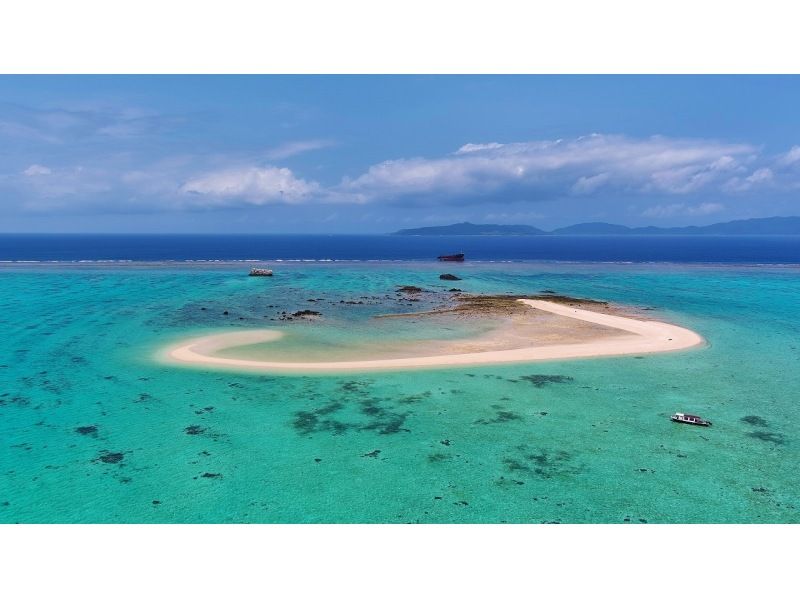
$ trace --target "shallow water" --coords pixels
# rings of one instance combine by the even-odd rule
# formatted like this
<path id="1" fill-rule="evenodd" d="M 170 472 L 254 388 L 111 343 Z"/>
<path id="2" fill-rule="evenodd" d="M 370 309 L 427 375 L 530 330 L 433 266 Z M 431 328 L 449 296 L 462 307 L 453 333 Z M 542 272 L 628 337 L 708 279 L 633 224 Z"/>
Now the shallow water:
<path id="1" fill-rule="evenodd" d="M 316 325 L 334 346 L 396 332 L 411 340 L 432 332 L 392 323 L 389 332 L 362 325 L 373 314 L 425 308 L 433 293 L 410 305 L 395 299 L 394 286 L 408 284 L 443 290 L 453 284 L 438 280 L 438 264 L 283 265 L 271 280 L 244 277 L 242 266 L 5 267 L 0 277 L 0 522 L 800 522 L 800 492 L 797 486 L 800 431 L 800 277 L 797 269 L 722 266 L 546 264 L 463 264 L 458 287 L 470 292 L 531 293 L 547 290 L 652 308 L 655 315 L 699 331 L 710 346 L 684 353 L 514 365 L 339 376 L 261 375 L 170 366 L 156 360 L 156 351 L 179 339 L 209 332 L 269 326 L 298 331 Z M 667 417 L 676 410 L 699 413 L 715 423 L 708 429 L 672 424 Z M 268 319 L 304 308 L 323 312 L 317 323 Z"/>

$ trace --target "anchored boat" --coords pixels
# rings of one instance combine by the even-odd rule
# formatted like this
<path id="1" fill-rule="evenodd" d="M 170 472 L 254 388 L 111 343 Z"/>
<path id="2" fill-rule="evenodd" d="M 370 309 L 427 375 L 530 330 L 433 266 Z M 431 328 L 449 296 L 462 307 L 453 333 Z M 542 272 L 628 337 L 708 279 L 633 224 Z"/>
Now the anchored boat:
<path id="1" fill-rule="evenodd" d="M 459 262 L 463 262 L 465 258 L 464 253 L 457 253 L 459 254 L 443 255 L 437 257 L 438 261 Z"/>
<path id="2" fill-rule="evenodd" d="M 672 421 L 678 423 L 683 423 L 693 425 L 703 426 L 707 427 L 713 424 L 709 421 L 705 420 L 699 416 L 695 415 L 681 413 L 677 412 L 671 418 Z"/>

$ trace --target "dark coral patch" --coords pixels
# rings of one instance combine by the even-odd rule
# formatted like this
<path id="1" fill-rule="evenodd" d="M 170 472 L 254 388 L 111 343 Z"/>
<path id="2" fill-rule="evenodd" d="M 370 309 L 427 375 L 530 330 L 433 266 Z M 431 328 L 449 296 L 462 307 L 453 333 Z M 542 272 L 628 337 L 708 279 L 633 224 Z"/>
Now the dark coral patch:
<path id="1" fill-rule="evenodd" d="M 340 388 L 343 392 L 350 393 L 364 393 L 369 385 L 369 382 L 355 381 L 350 380 L 340 383 Z"/>
<path id="2" fill-rule="evenodd" d="M 785 441 L 784 435 L 779 433 L 766 432 L 762 431 L 755 431 L 748 433 L 748 436 L 767 442 L 769 442 L 778 445 L 783 445 Z"/>
<path id="3" fill-rule="evenodd" d="M 748 424 L 754 426 L 763 427 L 767 427 L 768 425 L 767 421 L 763 418 L 759 416 L 755 415 L 747 415 L 749 416 L 742 417 L 740 421 Z"/>
<path id="4" fill-rule="evenodd" d="M 403 431 L 410 431 L 402 426 L 409 414 L 408 412 L 399 412 L 393 411 L 382 406 L 379 399 L 368 399 L 361 402 L 361 412 L 371 418 L 370 422 L 360 427 L 361 430 L 372 430 L 377 432 L 382 435 L 393 434 Z"/>
<path id="5" fill-rule="evenodd" d="M 476 424 L 480 424 L 484 425 L 491 424 L 504 423 L 516 420 L 523 419 L 520 415 L 514 412 L 510 411 L 497 411 L 497 415 L 493 418 L 489 419 L 480 419 L 475 421 Z"/>
<path id="6" fill-rule="evenodd" d="M 358 431 L 373 431 L 383 435 L 409 431 L 403 426 L 410 412 L 396 411 L 384 405 L 392 403 L 388 398 L 373 398 L 357 400 L 348 397 L 332 400 L 317 409 L 296 412 L 292 425 L 297 432 L 304 435 L 319 432 L 329 432 L 337 436 L 351 430 Z M 363 386 L 359 383 L 347 382 L 342 384 L 343 389 L 360 394 L 364 393 Z"/>
<path id="7" fill-rule="evenodd" d="M 292 426 L 301 434 L 310 434 L 315 432 L 326 431 L 330 432 L 336 435 L 344 433 L 348 429 L 353 426 L 326 416 L 331 415 L 344 407 L 344 402 L 335 400 L 317 409 L 309 411 L 300 411 L 295 413 L 295 419 Z"/>
<path id="8" fill-rule="evenodd" d="M 503 462 L 509 472 L 523 472 L 545 478 L 551 478 L 556 476 L 576 474 L 580 472 L 581 468 L 572 464 L 572 455 L 564 451 L 554 451 L 540 450 L 536 453 L 528 451 L 525 447 L 518 447 L 520 456 L 504 458 Z"/>
<path id="9" fill-rule="evenodd" d="M 7 400 L 3 400 L 3 404 L 9 403 L 21 407 L 29 407 L 31 404 L 31 400 L 27 397 L 19 395 L 16 395 Z"/>
<path id="10" fill-rule="evenodd" d="M 427 456 L 428 462 L 433 463 L 441 462 L 447 460 L 451 458 L 451 456 L 443 453 L 432 453 Z"/>
<path id="11" fill-rule="evenodd" d="M 75 432 L 82 435 L 86 436 L 90 436 L 94 438 L 97 438 L 98 427 L 95 425 L 90 425 L 88 426 L 82 426 L 75 428 Z"/>
<path id="12" fill-rule="evenodd" d="M 411 404 L 419 402 L 431 397 L 431 391 L 425 391 L 415 395 L 411 395 L 399 398 L 396 402 L 403 404 Z"/>
<path id="13" fill-rule="evenodd" d="M 550 384 L 558 384 L 570 382 L 574 380 L 572 377 L 563 375 L 526 375 L 519 378 L 518 380 L 527 381 L 534 385 L 535 387 L 540 388 Z"/>
<path id="14" fill-rule="evenodd" d="M 116 464 L 121 462 L 124 458 L 124 453 L 120 452 L 111 452 L 104 449 L 96 459 L 104 463 L 111 464 Z"/>
<path id="15" fill-rule="evenodd" d="M 203 427 L 198 425 L 190 425 L 183 430 L 188 435 L 198 435 L 203 434 L 207 429 Z"/>

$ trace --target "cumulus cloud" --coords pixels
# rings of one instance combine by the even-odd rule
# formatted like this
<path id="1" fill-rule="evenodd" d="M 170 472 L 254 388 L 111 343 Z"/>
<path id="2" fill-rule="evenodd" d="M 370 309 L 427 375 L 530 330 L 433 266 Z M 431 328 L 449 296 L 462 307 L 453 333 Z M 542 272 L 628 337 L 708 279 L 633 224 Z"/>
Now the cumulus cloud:
<path id="1" fill-rule="evenodd" d="M 195 197 L 190 202 L 208 205 L 222 205 L 240 202 L 252 205 L 259 205 L 281 203 L 291 204 L 300 203 L 319 191 L 319 185 L 296 177 L 289 168 L 266 167 L 255 167 L 233 168 L 208 173 L 188 180 L 180 188 L 180 192 Z"/>
<path id="2" fill-rule="evenodd" d="M 370 199 L 432 194 L 468 197 L 500 192 L 509 187 L 531 191 L 544 190 L 551 195 L 588 194 L 604 187 L 634 193 L 688 194 L 722 183 L 744 169 L 757 156 L 757 148 L 751 145 L 699 139 L 676 139 L 661 137 L 638 139 L 623 136 L 594 134 L 571 140 L 537 141 L 504 144 L 498 143 L 466 144 L 451 155 L 438 158 L 413 158 L 386 161 L 375 165 L 356 178 L 344 180 L 340 189 Z"/>
<path id="3" fill-rule="evenodd" d="M 794 165 L 800 163 L 800 146 L 793 146 L 790 150 L 778 158 L 777 163 L 782 166 L 789 166 Z"/>
<path id="4" fill-rule="evenodd" d="M 748 176 L 743 178 L 737 177 L 732 178 L 724 184 L 724 189 L 728 191 L 741 192 L 750 191 L 755 187 L 764 185 L 770 183 L 774 180 L 774 172 L 769 168 L 764 167 L 757 169 Z"/>
<path id="5" fill-rule="evenodd" d="M 276 160 L 331 145 L 327 140 L 296 141 L 261 152 L 221 155 L 194 153 L 165 155 L 151 158 L 143 153 L 149 145 L 137 152 L 124 145 L 116 151 L 97 152 L 93 141 L 82 155 L 75 152 L 75 144 L 64 144 L 62 153 L 30 152 L 0 177 L 0 195 L 31 209 L 69 210 L 79 207 L 157 211 L 307 203 L 448 205 L 492 204 L 495 214 L 521 215 L 533 207 L 506 208 L 514 201 L 579 198 L 613 202 L 628 197 L 652 198 L 656 205 L 646 210 L 645 216 L 704 215 L 722 211 L 725 196 L 747 197 L 764 189 L 788 192 L 800 185 L 800 145 L 778 156 L 762 156 L 754 145 L 701 139 L 647 138 L 595 134 L 579 138 L 507 143 L 468 143 L 440 157 L 410 157 L 376 163 L 355 176 L 327 186 L 291 169 L 277 165 Z M 36 122 L 46 122 L 49 131 L 71 131 L 84 126 L 74 112 L 55 112 L 37 115 Z M 115 126 L 141 122 L 142 115 L 132 113 L 120 118 Z M 266 153 L 273 157 L 268 164 L 262 163 Z M 101 134 L 95 126 L 94 139 Z"/>

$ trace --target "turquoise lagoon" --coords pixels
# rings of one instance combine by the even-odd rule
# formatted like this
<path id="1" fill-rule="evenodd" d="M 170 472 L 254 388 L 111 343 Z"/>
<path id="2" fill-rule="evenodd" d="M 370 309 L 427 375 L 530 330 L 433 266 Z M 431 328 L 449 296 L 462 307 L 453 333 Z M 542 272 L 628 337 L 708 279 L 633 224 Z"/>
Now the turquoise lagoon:
<path id="1" fill-rule="evenodd" d="M 10 265 L 0 270 L 0 522 L 43 523 L 417 522 L 652 523 L 685 522 L 787 523 L 800 521 L 800 272 L 794 267 L 523 263 L 457 265 L 462 282 L 439 282 L 440 265 L 390 262 L 377 264 L 283 264 L 272 279 L 247 278 L 244 265 Z M 372 315 L 426 308 L 435 292 L 412 304 L 397 300 L 394 288 L 407 283 L 442 292 L 454 284 L 468 292 L 533 293 L 546 289 L 653 309 L 652 314 L 696 330 L 708 340 L 708 347 L 681 353 L 483 367 L 336 375 L 271 375 L 176 366 L 160 362 L 157 352 L 177 340 L 207 333 L 269 326 L 286 331 L 286 352 L 322 356 L 393 339 L 457 337 L 474 333 L 464 324 L 373 320 Z M 709 429 L 672 424 L 668 416 L 675 411 L 696 412 L 715 422 Z M 281 311 L 321 310 L 319 322 L 278 320 Z"/>

